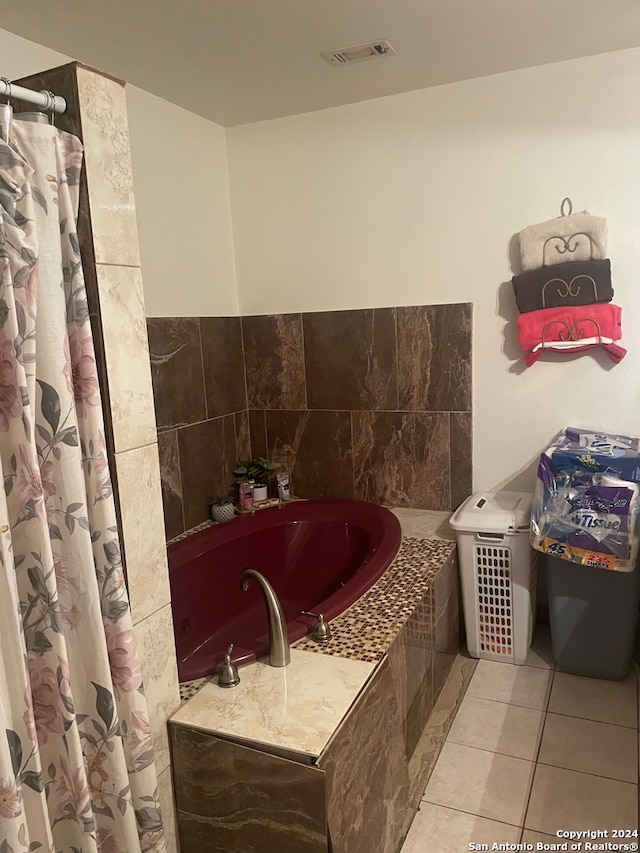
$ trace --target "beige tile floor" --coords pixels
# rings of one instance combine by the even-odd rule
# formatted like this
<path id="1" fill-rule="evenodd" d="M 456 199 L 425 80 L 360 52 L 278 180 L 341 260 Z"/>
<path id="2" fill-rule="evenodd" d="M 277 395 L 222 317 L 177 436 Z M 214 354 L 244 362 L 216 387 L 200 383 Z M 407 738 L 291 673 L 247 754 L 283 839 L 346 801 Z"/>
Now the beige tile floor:
<path id="1" fill-rule="evenodd" d="M 615 682 L 572 676 L 555 670 L 547 627 L 538 631 L 525 667 L 480 660 L 430 779 L 401 853 L 456 853 L 498 843 L 543 842 L 550 845 L 564 840 L 555 835 L 559 830 L 608 830 L 610 842 L 612 829 L 638 829 L 640 745 L 639 680 L 635 669 L 625 681 Z"/>

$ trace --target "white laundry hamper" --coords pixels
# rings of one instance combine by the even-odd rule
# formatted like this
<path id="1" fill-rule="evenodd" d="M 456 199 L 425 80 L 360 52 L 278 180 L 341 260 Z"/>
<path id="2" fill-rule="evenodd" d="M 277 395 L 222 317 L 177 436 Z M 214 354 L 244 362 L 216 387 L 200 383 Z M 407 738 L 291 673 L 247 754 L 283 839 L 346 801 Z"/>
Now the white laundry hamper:
<path id="1" fill-rule="evenodd" d="M 530 547 L 529 534 L 532 496 L 528 493 L 501 491 L 476 493 L 465 501 L 449 520 L 457 536 L 459 565 L 468 651 L 472 657 L 521 664 L 525 663 L 533 635 L 537 605 L 537 553 Z"/>

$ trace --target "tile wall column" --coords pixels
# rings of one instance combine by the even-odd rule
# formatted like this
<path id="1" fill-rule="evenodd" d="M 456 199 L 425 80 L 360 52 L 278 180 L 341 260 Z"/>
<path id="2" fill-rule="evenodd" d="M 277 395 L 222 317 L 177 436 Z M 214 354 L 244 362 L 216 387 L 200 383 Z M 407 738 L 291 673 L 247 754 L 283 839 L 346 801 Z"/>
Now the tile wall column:
<path id="1" fill-rule="evenodd" d="M 166 721 L 180 703 L 171 611 L 155 420 L 137 230 L 124 84 L 79 65 L 76 75 L 85 154 L 86 175 L 97 288 L 97 305 L 101 328 L 111 419 L 111 425 L 122 540 L 131 606 L 149 708 L 162 808 L 170 848 L 175 848 L 169 748 Z"/>
<path id="2" fill-rule="evenodd" d="M 169 853 L 177 850 L 169 750 L 166 721 L 179 705 L 179 690 L 171 611 L 155 419 L 137 230 L 124 84 L 76 62 L 19 81 L 31 88 L 52 90 L 68 99 L 67 114 L 56 119 L 57 126 L 79 135 L 86 149 L 78 230 L 101 387 L 106 430 L 129 595 L 148 704 L 159 784 L 159 792 Z"/>

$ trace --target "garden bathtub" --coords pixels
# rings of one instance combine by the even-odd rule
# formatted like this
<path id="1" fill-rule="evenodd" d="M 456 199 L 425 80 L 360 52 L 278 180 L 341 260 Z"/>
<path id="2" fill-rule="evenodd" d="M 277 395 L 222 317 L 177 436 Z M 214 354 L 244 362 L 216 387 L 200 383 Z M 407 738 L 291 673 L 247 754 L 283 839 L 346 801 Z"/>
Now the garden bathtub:
<path id="1" fill-rule="evenodd" d="M 324 499 L 291 502 L 279 507 L 260 510 L 205 529 L 169 545 L 168 550 L 173 615 L 180 681 L 184 682 L 213 673 L 221 666 L 227 647 L 234 643 L 232 659 L 240 666 L 268 654 L 268 617 L 263 595 L 255 582 L 245 593 L 240 588 L 240 577 L 244 568 L 252 568 L 263 574 L 272 585 L 282 605 L 287 622 L 290 643 L 308 634 L 315 620 L 300 614 L 304 610 L 322 613 L 328 621 L 343 612 L 378 580 L 394 559 L 401 542 L 401 527 L 393 513 L 378 505 L 354 500 Z"/>

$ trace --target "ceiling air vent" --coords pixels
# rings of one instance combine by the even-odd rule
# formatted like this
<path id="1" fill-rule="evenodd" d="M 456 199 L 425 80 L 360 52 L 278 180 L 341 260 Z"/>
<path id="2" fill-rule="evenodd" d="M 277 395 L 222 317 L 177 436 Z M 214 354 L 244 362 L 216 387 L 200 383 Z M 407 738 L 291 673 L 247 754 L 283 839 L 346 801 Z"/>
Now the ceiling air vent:
<path id="1" fill-rule="evenodd" d="M 340 49 L 320 52 L 321 57 L 331 65 L 338 66 L 382 57 L 392 55 L 396 53 L 394 49 L 386 39 L 381 39 L 368 43 L 362 44 Z"/>

